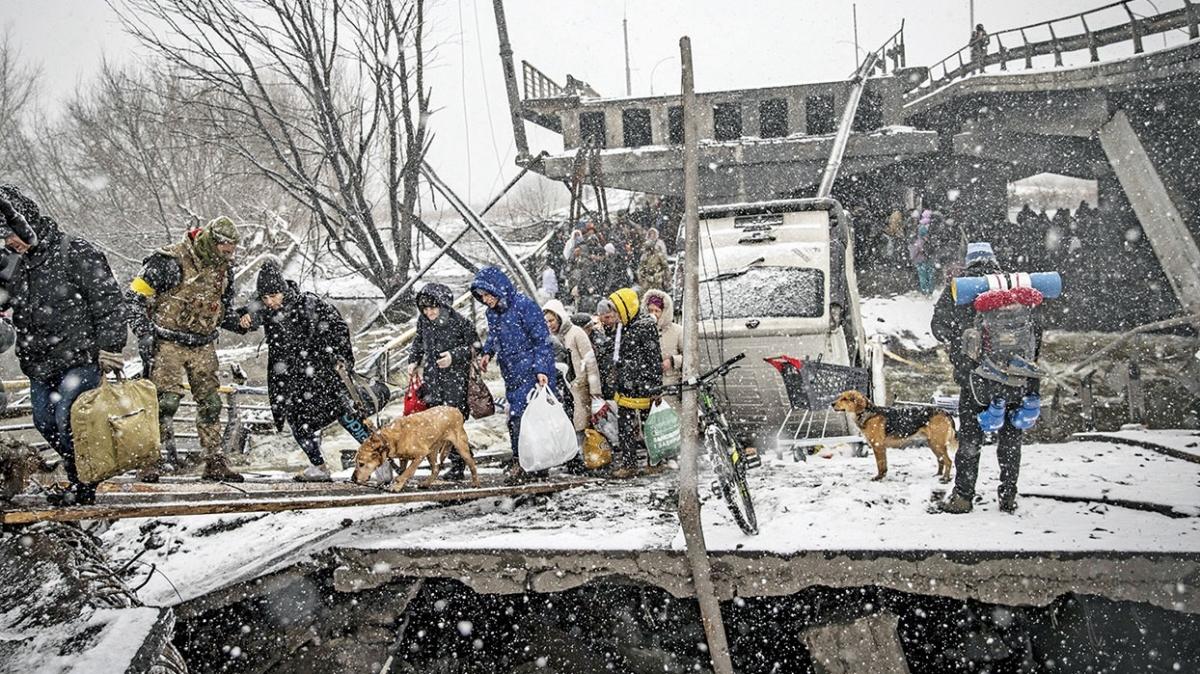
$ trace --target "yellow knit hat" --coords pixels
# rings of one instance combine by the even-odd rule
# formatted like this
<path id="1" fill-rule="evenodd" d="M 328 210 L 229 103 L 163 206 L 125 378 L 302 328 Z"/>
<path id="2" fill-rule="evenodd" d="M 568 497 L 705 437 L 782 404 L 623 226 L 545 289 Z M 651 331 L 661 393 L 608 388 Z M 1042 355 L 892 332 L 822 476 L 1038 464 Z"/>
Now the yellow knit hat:
<path id="1" fill-rule="evenodd" d="M 614 304 L 617 313 L 622 323 L 627 325 L 637 314 L 639 309 L 639 300 L 636 292 L 629 288 L 622 288 L 612 293 L 609 297 L 610 301 Z"/>

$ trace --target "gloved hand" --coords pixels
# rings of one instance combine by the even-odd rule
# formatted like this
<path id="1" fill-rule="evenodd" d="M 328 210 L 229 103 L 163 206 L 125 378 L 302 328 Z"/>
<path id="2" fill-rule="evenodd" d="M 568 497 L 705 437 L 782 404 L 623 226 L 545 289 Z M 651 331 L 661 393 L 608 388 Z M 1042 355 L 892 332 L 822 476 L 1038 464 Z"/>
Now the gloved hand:
<path id="1" fill-rule="evenodd" d="M 99 353 L 99 366 L 102 374 L 111 373 L 119 373 L 123 372 L 124 366 L 124 359 L 122 353 L 101 350 Z"/>
<path id="2" fill-rule="evenodd" d="M 143 362 L 144 368 L 148 369 L 153 361 L 155 353 L 155 338 L 153 334 L 149 334 L 138 337 L 138 353 Z"/>
<path id="3" fill-rule="evenodd" d="M 1009 419 L 1013 427 L 1023 431 L 1032 427 L 1036 422 L 1040 415 L 1040 397 L 1036 394 L 1030 394 L 1023 398 L 1021 407 L 1010 413 Z"/>

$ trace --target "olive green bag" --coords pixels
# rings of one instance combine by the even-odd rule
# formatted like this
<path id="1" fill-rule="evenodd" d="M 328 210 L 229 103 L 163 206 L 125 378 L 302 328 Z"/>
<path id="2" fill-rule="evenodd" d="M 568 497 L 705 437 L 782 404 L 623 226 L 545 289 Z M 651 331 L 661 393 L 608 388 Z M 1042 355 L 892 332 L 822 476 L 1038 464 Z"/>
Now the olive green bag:
<path id="1" fill-rule="evenodd" d="M 109 381 L 104 377 L 98 387 L 81 394 L 71 406 L 71 422 L 77 471 L 82 482 L 96 483 L 124 472 L 149 466 L 158 461 L 160 448 L 158 419 L 159 411 L 156 386 L 147 379 Z"/>

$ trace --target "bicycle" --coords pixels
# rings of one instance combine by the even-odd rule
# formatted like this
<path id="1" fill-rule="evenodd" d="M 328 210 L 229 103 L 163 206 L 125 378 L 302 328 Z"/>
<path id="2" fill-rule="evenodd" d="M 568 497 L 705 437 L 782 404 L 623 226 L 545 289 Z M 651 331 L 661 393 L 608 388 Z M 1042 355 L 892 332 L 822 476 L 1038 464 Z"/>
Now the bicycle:
<path id="1" fill-rule="evenodd" d="M 739 527 L 748 535 L 758 534 L 757 520 L 746 480 L 747 460 L 731 434 L 723 411 L 717 399 L 714 382 L 717 378 L 726 376 L 745 355 L 741 353 L 692 381 L 663 388 L 663 392 L 680 394 L 685 386 L 697 389 L 698 397 L 699 419 L 707 455 L 717 478 L 713 488 L 716 496 L 724 499 Z"/>

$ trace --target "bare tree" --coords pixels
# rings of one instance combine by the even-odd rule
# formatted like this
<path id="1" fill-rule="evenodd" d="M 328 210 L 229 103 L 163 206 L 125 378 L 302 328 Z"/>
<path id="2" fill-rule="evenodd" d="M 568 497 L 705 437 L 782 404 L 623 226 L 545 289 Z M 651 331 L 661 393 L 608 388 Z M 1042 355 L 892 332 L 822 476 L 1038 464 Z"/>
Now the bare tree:
<path id="1" fill-rule="evenodd" d="M 202 88 L 191 100 L 209 114 L 211 137 L 206 140 L 235 154 L 309 210 L 338 258 L 389 294 L 403 284 L 409 266 L 412 229 L 417 222 L 419 166 L 427 149 L 430 96 L 424 85 L 424 0 L 310 0 L 113 0 L 129 32 L 163 56 L 180 78 Z"/>
<path id="2" fill-rule="evenodd" d="M 534 174 L 517 186 L 506 200 L 504 211 L 508 218 L 510 226 L 516 227 L 530 225 L 551 219 L 560 211 L 564 211 L 569 203 L 569 193 L 562 184 L 539 175 Z"/>
<path id="3" fill-rule="evenodd" d="M 39 76 L 38 70 L 21 64 L 18 51 L 12 44 L 10 34 L 6 31 L 0 34 L 0 161 L 0 179 L 14 180 L 23 174 L 18 160 L 24 141 L 23 117 L 34 100 Z"/>

